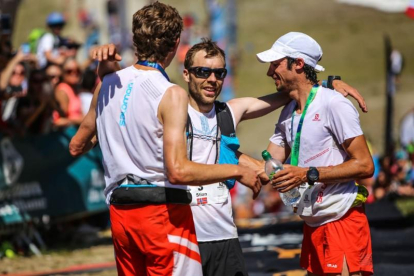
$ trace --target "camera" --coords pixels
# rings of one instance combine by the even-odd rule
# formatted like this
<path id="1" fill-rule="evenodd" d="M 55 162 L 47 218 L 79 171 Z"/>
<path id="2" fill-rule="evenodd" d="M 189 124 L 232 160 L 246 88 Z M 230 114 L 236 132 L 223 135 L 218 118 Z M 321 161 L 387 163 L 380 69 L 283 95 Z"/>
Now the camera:
<path id="1" fill-rule="evenodd" d="M 11 85 L 7 86 L 5 90 L 5 94 L 11 96 L 17 93 L 21 93 L 23 91 L 23 87 L 20 85 L 16 86 L 12 86 Z"/>

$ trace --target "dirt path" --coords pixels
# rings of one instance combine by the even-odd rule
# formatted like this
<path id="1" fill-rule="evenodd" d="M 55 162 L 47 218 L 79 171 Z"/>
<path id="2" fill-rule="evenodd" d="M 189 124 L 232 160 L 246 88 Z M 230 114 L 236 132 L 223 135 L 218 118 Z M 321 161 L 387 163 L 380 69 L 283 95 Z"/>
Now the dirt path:
<path id="1" fill-rule="evenodd" d="M 0 274 L 19 274 L 24 272 L 31 273 L 48 271 L 60 269 L 64 269 L 70 267 L 82 265 L 107 263 L 114 262 L 113 249 L 113 245 L 99 245 L 84 249 L 79 249 L 71 251 L 51 252 L 42 256 L 22 257 L 19 256 L 11 259 L 7 258 L 0 260 Z M 116 274 L 115 270 L 108 270 L 99 273 L 95 273 L 92 275 L 114 275 Z"/>
<path id="2" fill-rule="evenodd" d="M 41 272 L 46 272 L 66 269 L 79 268 L 88 265 L 106 264 L 106 268 L 103 272 L 86 273 L 80 275 L 116 275 L 115 269 L 107 269 L 114 266 L 114 255 L 113 246 L 110 239 L 111 235 L 110 230 L 106 230 L 98 233 L 97 236 L 93 243 L 95 245 L 88 246 L 85 241 L 81 241 L 77 244 L 73 244 L 66 246 L 59 246 L 59 249 L 52 249 L 46 252 L 44 252 L 42 256 L 33 256 L 29 257 L 17 256 L 13 258 L 6 258 L 0 259 L 0 275 L 10 275 L 28 273 L 24 275 L 32 275 Z M 52 274 L 63 274 L 55 272 Z"/>

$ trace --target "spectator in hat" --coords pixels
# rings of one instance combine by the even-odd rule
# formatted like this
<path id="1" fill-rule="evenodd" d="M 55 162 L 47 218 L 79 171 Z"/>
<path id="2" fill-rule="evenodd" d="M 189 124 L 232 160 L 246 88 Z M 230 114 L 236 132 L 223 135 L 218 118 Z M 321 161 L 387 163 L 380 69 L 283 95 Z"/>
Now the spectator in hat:
<path id="1" fill-rule="evenodd" d="M 53 64 L 62 65 L 67 57 L 63 53 L 59 51 L 59 47 L 61 44 L 62 39 L 61 37 L 61 33 L 66 23 L 65 19 L 61 13 L 56 12 L 52 12 L 47 18 L 46 23 L 50 31 L 44 34 L 39 40 L 37 48 L 37 54 L 39 65 L 41 69 L 45 68 L 49 63 Z"/>

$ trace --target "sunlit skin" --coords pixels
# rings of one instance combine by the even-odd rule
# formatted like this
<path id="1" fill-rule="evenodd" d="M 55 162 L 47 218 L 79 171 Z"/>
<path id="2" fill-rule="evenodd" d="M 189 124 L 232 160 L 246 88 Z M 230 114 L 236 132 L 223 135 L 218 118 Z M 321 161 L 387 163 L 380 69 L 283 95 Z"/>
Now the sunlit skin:
<path id="1" fill-rule="evenodd" d="M 217 79 L 213 73 L 206 79 L 201 78 L 197 78 L 194 74 L 185 69 L 183 73 L 184 80 L 188 83 L 188 87 L 190 95 L 190 105 L 198 111 L 204 113 L 208 113 L 213 107 L 214 102 L 220 94 L 222 89 L 223 83 L 224 80 Z M 206 52 L 203 50 L 198 52 L 194 56 L 193 63 L 192 67 L 208 67 L 213 69 L 225 67 L 225 62 L 222 56 L 218 55 L 213 57 L 205 58 Z"/>
<path id="2" fill-rule="evenodd" d="M 80 73 L 78 64 L 75 60 L 71 60 L 64 64 L 63 72 L 64 71 L 63 77 L 63 81 L 73 86 L 74 86 L 79 82 L 80 78 Z"/>
<path id="3" fill-rule="evenodd" d="M 60 67 L 56 65 L 50 65 L 46 70 L 46 75 L 49 79 L 53 87 L 55 87 L 59 82 L 62 75 L 62 71 Z"/>
<path id="4" fill-rule="evenodd" d="M 292 78 L 293 74 L 292 69 L 290 71 L 288 68 L 288 63 L 286 58 L 282 58 L 282 59 L 277 60 L 270 63 L 267 75 L 275 80 L 275 84 L 278 91 L 279 92 L 287 92 L 292 90 L 292 86 L 293 86 L 295 82 Z"/>
<path id="5" fill-rule="evenodd" d="M 24 72 L 25 74 L 25 69 L 23 65 L 19 64 L 17 64 L 14 69 L 13 72 L 12 76 L 10 77 L 9 84 L 14 86 L 18 86 L 21 85 L 25 77 Z"/>

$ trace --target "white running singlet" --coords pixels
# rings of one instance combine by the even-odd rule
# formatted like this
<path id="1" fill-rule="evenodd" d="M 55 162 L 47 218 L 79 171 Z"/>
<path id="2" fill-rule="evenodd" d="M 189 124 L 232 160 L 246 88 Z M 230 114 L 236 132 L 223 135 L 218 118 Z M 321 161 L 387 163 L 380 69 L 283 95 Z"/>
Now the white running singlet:
<path id="1" fill-rule="evenodd" d="M 344 163 L 348 158 L 347 154 L 342 147 L 345 140 L 363 135 L 360 125 L 358 113 L 352 103 L 336 91 L 319 87 L 317 94 L 309 106 L 303 123 L 299 154 L 299 167 L 322 167 L 333 166 Z M 308 225 L 315 227 L 341 218 L 350 208 L 357 195 L 357 187 L 354 181 L 332 184 L 315 183 L 312 188 L 306 183 L 299 188 L 302 195 L 299 203 L 297 212 Z M 293 132 L 292 128 L 292 114 L 296 106 L 296 101 L 291 101 L 282 111 L 273 136 L 269 140 L 276 145 L 292 147 L 301 115 L 293 113 Z"/>
<path id="2" fill-rule="evenodd" d="M 198 242 L 216 241 L 237 238 L 237 229 L 233 219 L 232 206 L 230 194 L 227 186 L 223 183 L 217 183 L 213 184 L 200 186 L 189 186 L 192 194 L 193 200 L 191 206 Z M 216 156 L 216 147 L 217 123 L 215 107 L 208 113 L 201 113 L 197 111 L 189 105 L 188 110 L 193 128 L 193 140 L 192 161 L 204 164 L 215 164 Z"/>
<path id="3" fill-rule="evenodd" d="M 165 174 L 163 158 L 163 126 L 159 121 L 157 115 L 159 104 L 167 89 L 174 85 L 167 80 L 158 70 L 139 70 L 131 66 L 104 77 L 96 108 L 97 118 L 97 129 L 99 144 L 103 154 L 103 163 L 105 174 L 106 187 L 104 191 L 107 199 L 108 205 L 112 190 L 117 187 L 117 182 L 125 178 L 127 174 L 133 174 L 150 182 L 155 185 L 182 189 L 188 189 L 186 185 L 174 185 L 169 183 Z"/>

